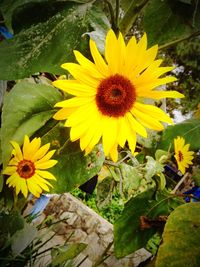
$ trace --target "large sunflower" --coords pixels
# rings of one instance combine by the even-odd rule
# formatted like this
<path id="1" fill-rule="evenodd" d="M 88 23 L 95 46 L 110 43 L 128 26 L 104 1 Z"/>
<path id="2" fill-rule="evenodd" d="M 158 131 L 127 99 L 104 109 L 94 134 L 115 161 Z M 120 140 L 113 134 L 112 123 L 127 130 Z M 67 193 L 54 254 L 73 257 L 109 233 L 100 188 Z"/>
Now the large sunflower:
<path id="1" fill-rule="evenodd" d="M 16 196 L 21 191 L 26 198 L 29 190 L 34 196 L 39 197 L 43 190 L 49 192 L 49 186 L 53 186 L 45 179 L 51 179 L 56 180 L 53 174 L 44 170 L 54 166 L 58 161 L 51 159 L 51 158 L 55 152 L 55 150 L 48 151 L 50 147 L 50 143 L 41 146 L 41 138 L 34 138 L 31 143 L 27 135 L 25 135 L 24 140 L 23 146 L 22 150 L 17 142 L 11 141 L 13 148 L 12 154 L 13 156 L 8 165 L 2 173 L 11 176 L 6 180 L 6 184 L 10 187 L 16 187 Z"/>
<path id="2" fill-rule="evenodd" d="M 73 98 L 58 103 L 54 106 L 63 108 L 53 116 L 58 120 L 67 120 L 64 126 L 71 127 L 70 136 L 72 141 L 80 139 L 80 147 L 88 154 L 102 137 L 102 141 L 105 155 L 110 155 L 114 162 L 118 157 L 117 148 L 119 144 L 122 148 L 127 140 L 132 153 L 134 153 L 136 142 L 136 133 L 146 138 L 147 134 L 145 127 L 156 130 L 162 130 L 163 126 L 159 121 L 172 123 L 171 119 L 160 109 L 152 105 L 144 104 L 144 98 L 160 99 L 168 97 L 177 98 L 183 97 L 183 95 L 175 91 L 157 91 L 153 89 L 159 86 L 177 80 L 173 77 L 158 78 L 163 74 L 173 69 L 173 67 L 160 67 L 162 60 L 155 60 L 158 49 L 156 45 L 147 50 L 147 38 L 145 33 L 138 44 L 133 36 L 126 45 L 121 34 L 117 38 L 112 30 L 109 30 L 106 37 L 105 48 L 105 60 L 100 54 L 94 41 L 90 39 L 90 50 L 94 62 L 92 62 L 85 57 L 78 51 L 74 51 L 75 57 L 79 64 L 73 63 L 66 63 L 61 66 L 70 72 L 75 80 L 58 80 L 52 83 L 54 86 L 74 96 Z"/>
<path id="3" fill-rule="evenodd" d="M 174 156 L 176 160 L 178 165 L 178 169 L 180 170 L 182 174 L 185 174 L 185 169 L 189 167 L 189 165 L 193 164 L 192 161 L 194 157 L 193 155 L 194 153 L 193 151 L 189 151 L 190 144 L 185 144 L 185 139 L 182 137 L 178 136 L 175 140 L 174 138 L 174 146 L 175 156 Z"/>

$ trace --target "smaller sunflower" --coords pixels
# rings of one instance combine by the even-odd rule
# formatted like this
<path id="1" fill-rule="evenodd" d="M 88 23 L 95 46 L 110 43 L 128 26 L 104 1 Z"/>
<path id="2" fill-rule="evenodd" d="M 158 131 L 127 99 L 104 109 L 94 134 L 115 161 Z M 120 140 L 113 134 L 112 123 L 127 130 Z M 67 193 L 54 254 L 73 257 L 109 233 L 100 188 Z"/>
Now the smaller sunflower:
<path id="1" fill-rule="evenodd" d="M 190 144 L 185 144 L 185 139 L 179 136 L 175 139 L 174 140 L 174 146 L 175 156 L 174 156 L 176 160 L 178 165 L 178 169 L 180 170 L 182 174 L 185 174 L 185 169 L 189 167 L 189 165 L 193 164 L 192 161 L 194 157 L 193 155 L 194 153 L 193 151 L 189 151 Z"/>
<path id="2" fill-rule="evenodd" d="M 9 162 L 8 165 L 2 173 L 10 176 L 6 181 L 9 187 L 15 187 L 16 191 L 16 196 L 21 191 L 25 198 L 28 196 L 28 191 L 34 195 L 34 196 L 39 197 L 43 190 L 49 192 L 49 187 L 53 187 L 46 179 L 56 180 L 53 174 L 48 171 L 44 169 L 48 169 L 54 166 L 58 161 L 51 158 L 55 152 L 55 150 L 48 151 L 50 147 L 50 143 L 41 146 L 41 138 L 34 138 L 31 142 L 26 134 L 25 136 L 22 150 L 16 141 L 11 141 L 13 148 L 12 154 L 13 156 Z"/>

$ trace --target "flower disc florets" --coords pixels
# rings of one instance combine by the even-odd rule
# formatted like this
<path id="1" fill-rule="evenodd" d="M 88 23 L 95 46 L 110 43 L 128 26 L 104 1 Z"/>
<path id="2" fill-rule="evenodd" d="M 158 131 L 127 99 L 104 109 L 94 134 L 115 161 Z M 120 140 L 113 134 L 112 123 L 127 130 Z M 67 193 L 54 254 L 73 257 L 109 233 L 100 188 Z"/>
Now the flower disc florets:
<path id="1" fill-rule="evenodd" d="M 105 79 L 100 83 L 97 89 L 96 99 L 96 103 L 99 110 L 103 115 L 114 117 L 124 116 L 131 108 L 133 105 L 136 98 L 135 90 L 133 86 L 130 81 L 121 75 L 117 74 Z"/>

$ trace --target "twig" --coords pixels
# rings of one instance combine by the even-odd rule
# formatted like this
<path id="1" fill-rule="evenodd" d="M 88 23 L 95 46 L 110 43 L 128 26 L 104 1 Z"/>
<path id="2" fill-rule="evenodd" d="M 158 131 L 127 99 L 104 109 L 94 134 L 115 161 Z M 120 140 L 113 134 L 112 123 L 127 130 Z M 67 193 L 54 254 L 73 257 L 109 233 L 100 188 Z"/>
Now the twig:
<path id="1" fill-rule="evenodd" d="M 196 37 L 200 35 L 200 31 L 197 31 L 193 33 L 192 34 L 182 38 L 176 40 L 165 44 L 160 46 L 159 45 L 159 50 L 163 50 L 171 47 L 178 44 L 179 43 L 190 39 Z"/>
<path id="2" fill-rule="evenodd" d="M 114 241 L 110 242 L 103 252 L 101 256 L 92 267 L 97 267 L 98 266 L 110 256 L 111 255 L 106 255 L 109 250 L 113 244 L 113 242 Z"/>
<path id="3" fill-rule="evenodd" d="M 186 174 L 185 172 L 185 174 L 177 184 L 173 190 L 172 190 L 171 194 L 175 194 L 177 190 L 178 190 L 180 186 L 186 179 L 189 175 L 188 171 Z"/>
<path id="4" fill-rule="evenodd" d="M 78 264 L 76 267 L 80 267 L 83 262 L 90 256 L 86 255 Z"/>

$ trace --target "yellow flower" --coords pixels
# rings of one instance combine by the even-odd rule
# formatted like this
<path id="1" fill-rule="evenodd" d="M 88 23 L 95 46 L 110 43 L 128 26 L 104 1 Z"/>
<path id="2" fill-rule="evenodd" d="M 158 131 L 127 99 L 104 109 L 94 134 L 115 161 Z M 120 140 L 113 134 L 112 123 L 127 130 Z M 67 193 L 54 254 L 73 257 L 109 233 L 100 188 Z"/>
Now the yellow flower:
<path id="1" fill-rule="evenodd" d="M 51 179 L 56 180 L 53 174 L 44 170 L 54 166 L 57 162 L 56 160 L 50 159 L 56 151 L 54 150 L 48 151 L 50 147 L 50 143 L 41 146 L 41 138 L 34 138 L 30 143 L 29 137 L 25 134 L 23 146 L 22 150 L 17 142 L 11 141 L 13 148 L 12 154 L 13 156 L 9 162 L 8 165 L 2 173 L 11 176 L 6 180 L 6 184 L 10 187 L 16 187 L 16 196 L 21 191 L 26 199 L 29 190 L 34 196 L 39 197 L 42 192 L 42 190 L 49 191 L 49 187 L 53 186 L 45 179 Z"/>
<path id="2" fill-rule="evenodd" d="M 185 144 L 185 139 L 179 136 L 175 139 L 174 140 L 174 144 L 175 158 L 177 162 L 178 166 L 178 169 L 182 172 L 180 173 L 185 174 L 185 169 L 189 167 L 189 165 L 193 164 L 192 161 L 192 159 L 195 157 L 193 156 L 194 152 L 193 151 L 189 151 L 189 144 Z"/>
<path id="3" fill-rule="evenodd" d="M 105 156 L 110 155 L 114 162 L 118 157 L 117 148 L 119 144 L 123 148 L 127 140 L 132 153 L 134 153 L 136 142 L 136 133 L 146 138 L 147 134 L 145 127 L 156 130 L 162 130 L 163 126 L 159 121 L 172 123 L 171 119 L 160 109 L 152 105 L 142 103 L 145 98 L 160 99 L 168 97 L 178 98 L 184 96 L 176 91 L 160 91 L 152 90 L 156 87 L 177 80 L 173 77 L 158 78 L 163 74 L 173 69 L 173 67 L 160 67 L 162 60 L 155 60 L 158 49 L 157 45 L 147 50 L 147 38 L 145 33 L 137 44 L 135 37 L 131 38 L 127 45 L 126 45 L 120 32 L 118 39 L 112 30 L 109 30 L 106 37 L 105 48 L 105 60 L 100 54 L 94 41 L 90 39 L 90 49 L 94 63 L 89 60 L 78 51 L 74 51 L 75 57 L 79 64 L 71 63 L 66 63 L 61 66 L 70 72 L 75 80 L 58 80 L 52 83 L 54 86 L 74 96 L 73 98 L 58 103 L 54 106 L 63 108 L 53 116 L 58 120 L 66 120 L 65 127 L 71 127 L 70 134 L 71 142 L 80 139 L 80 147 L 88 154 L 98 142 L 102 139 Z"/>

